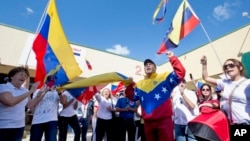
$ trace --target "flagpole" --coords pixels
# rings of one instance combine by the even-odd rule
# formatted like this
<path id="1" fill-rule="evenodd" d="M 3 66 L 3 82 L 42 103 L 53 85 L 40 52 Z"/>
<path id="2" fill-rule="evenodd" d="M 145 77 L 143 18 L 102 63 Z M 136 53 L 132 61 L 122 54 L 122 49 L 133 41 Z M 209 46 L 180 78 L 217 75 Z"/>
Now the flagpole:
<path id="1" fill-rule="evenodd" d="M 49 0 L 44 11 L 42 15 L 42 18 L 40 20 L 37 28 L 35 34 L 37 34 L 37 32 L 38 32 L 43 20 L 45 19 L 43 18 L 45 15 L 47 11 L 48 6 L 51 0 Z M 25 67 L 28 63 L 28 59 L 30 56 L 32 49 L 33 48 L 31 48 L 28 54 L 28 56 L 25 62 Z"/>
<path id="2" fill-rule="evenodd" d="M 222 63 L 215 49 L 209 36 L 208 35 L 208 34 L 205 29 L 201 22 L 200 23 L 200 24 L 202 28 L 210 43 L 210 45 L 211 45 L 214 52 L 221 66 L 222 66 Z"/>

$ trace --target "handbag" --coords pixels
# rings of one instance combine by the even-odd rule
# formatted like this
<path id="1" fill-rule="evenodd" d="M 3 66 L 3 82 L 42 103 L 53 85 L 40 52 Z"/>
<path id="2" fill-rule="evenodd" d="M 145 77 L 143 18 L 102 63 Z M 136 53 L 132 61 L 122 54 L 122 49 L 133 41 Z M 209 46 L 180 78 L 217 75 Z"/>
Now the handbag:
<path id="1" fill-rule="evenodd" d="M 248 79 L 244 79 L 242 80 L 236 85 L 235 86 L 233 90 L 231 92 L 229 96 L 229 116 L 228 114 L 229 119 L 229 123 L 232 124 L 233 123 L 232 118 L 232 97 L 234 92 L 236 88 L 238 88 L 240 84 L 241 84 Z"/>

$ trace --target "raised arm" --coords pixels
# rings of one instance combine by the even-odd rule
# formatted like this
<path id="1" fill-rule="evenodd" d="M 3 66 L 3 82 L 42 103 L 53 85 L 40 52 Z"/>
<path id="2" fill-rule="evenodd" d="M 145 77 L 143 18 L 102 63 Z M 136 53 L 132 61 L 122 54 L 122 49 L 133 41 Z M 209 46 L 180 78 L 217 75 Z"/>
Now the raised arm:
<path id="1" fill-rule="evenodd" d="M 216 85 L 217 81 L 217 79 L 213 78 L 209 76 L 208 77 L 207 66 L 207 60 L 206 56 L 202 56 L 201 61 L 200 59 L 202 66 L 202 77 L 205 81 L 210 83 Z"/>
<path id="2" fill-rule="evenodd" d="M 176 56 L 175 57 L 172 51 L 168 51 L 166 54 L 169 59 L 172 66 L 174 70 L 174 71 L 178 77 L 180 81 L 181 80 L 185 77 L 185 75 L 186 71 L 182 64 Z"/>

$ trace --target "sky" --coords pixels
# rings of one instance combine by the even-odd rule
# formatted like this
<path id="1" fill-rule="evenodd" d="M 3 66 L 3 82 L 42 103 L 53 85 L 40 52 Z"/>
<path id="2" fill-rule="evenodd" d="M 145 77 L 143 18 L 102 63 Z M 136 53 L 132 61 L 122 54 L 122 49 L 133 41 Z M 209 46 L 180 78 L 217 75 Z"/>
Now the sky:
<path id="1" fill-rule="evenodd" d="M 147 57 L 151 59 L 159 66 L 168 61 L 165 55 L 157 55 L 156 53 L 160 46 L 179 6 L 183 0 L 168 0 L 167 11 L 164 19 L 161 23 L 153 22 L 153 14 L 161 0 L 56 0 L 57 9 L 64 32 L 69 42 L 73 44 L 84 46 L 106 52 L 118 54 L 122 56 L 140 61 L 144 61 Z M 193 31 L 180 41 L 179 46 L 173 50 L 174 54 L 179 56 L 202 46 L 202 45 L 210 43 L 210 39 L 212 41 L 243 27 L 250 23 L 250 0 L 188 0 L 189 3 L 201 22 Z M 49 0 L 0 0 L 0 24 L 6 25 L 33 33 L 36 33 L 41 19 Z M 161 17 L 163 13 L 162 8 L 156 17 Z M 86 55 L 91 57 L 91 54 Z"/>

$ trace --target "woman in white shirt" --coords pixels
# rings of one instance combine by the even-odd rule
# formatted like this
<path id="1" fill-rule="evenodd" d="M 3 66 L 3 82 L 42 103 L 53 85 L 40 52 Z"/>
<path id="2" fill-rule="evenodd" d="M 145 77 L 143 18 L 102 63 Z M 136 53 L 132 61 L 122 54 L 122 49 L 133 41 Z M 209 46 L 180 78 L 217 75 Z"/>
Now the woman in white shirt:
<path id="1" fill-rule="evenodd" d="M 28 87 L 29 83 L 29 73 L 27 68 L 23 67 L 17 67 L 12 69 L 11 69 L 8 74 L 8 82 L 5 84 L 1 84 L 0 87 L 0 136 L 0 140 L 7 141 L 21 141 L 22 139 L 23 134 L 25 125 L 25 107 L 30 99 L 30 95 L 36 90 L 39 83 L 34 83 L 29 91 L 26 87 L 23 87 L 26 81 Z"/>
<path id="2" fill-rule="evenodd" d="M 64 91 L 63 93 L 62 91 L 60 102 L 63 106 L 62 110 L 59 114 L 58 124 L 59 130 L 59 141 L 65 141 L 67 140 L 67 136 L 68 126 L 70 125 L 74 132 L 74 141 L 80 141 L 81 128 L 80 127 L 79 121 L 77 115 L 78 102 L 68 91 Z"/>
<path id="3" fill-rule="evenodd" d="M 243 65 L 239 60 L 233 59 L 227 59 L 224 64 L 223 66 L 223 70 L 227 78 L 225 79 L 216 79 L 208 76 L 207 69 L 207 60 L 206 56 L 201 57 L 202 69 L 202 75 L 204 80 L 212 84 L 219 86 L 223 89 L 221 95 L 221 96 L 226 102 L 227 103 L 223 104 L 222 109 L 226 112 L 227 116 L 230 121 L 231 124 L 245 124 L 250 125 L 250 104 L 249 106 L 250 100 L 250 79 L 245 78 L 245 70 Z"/>
<path id="4" fill-rule="evenodd" d="M 45 86 L 33 93 L 33 98 L 28 105 L 28 108 L 34 111 L 31 128 L 30 133 L 30 141 L 40 141 L 42 138 L 43 134 L 45 134 L 45 140 L 48 141 L 57 141 L 57 136 L 58 116 L 58 111 L 59 97 L 58 93 L 55 89 L 55 85 L 50 88 L 46 86 Z"/>
<path id="5" fill-rule="evenodd" d="M 106 132 L 107 137 L 107 141 L 112 141 L 113 138 L 112 133 L 112 115 L 111 111 L 113 106 L 112 105 L 112 98 L 110 89 L 106 88 L 105 87 L 101 93 L 101 96 L 100 94 L 96 94 L 95 97 L 98 102 L 97 120 L 96 127 L 96 141 L 102 141 L 104 137 L 104 136 Z"/>

